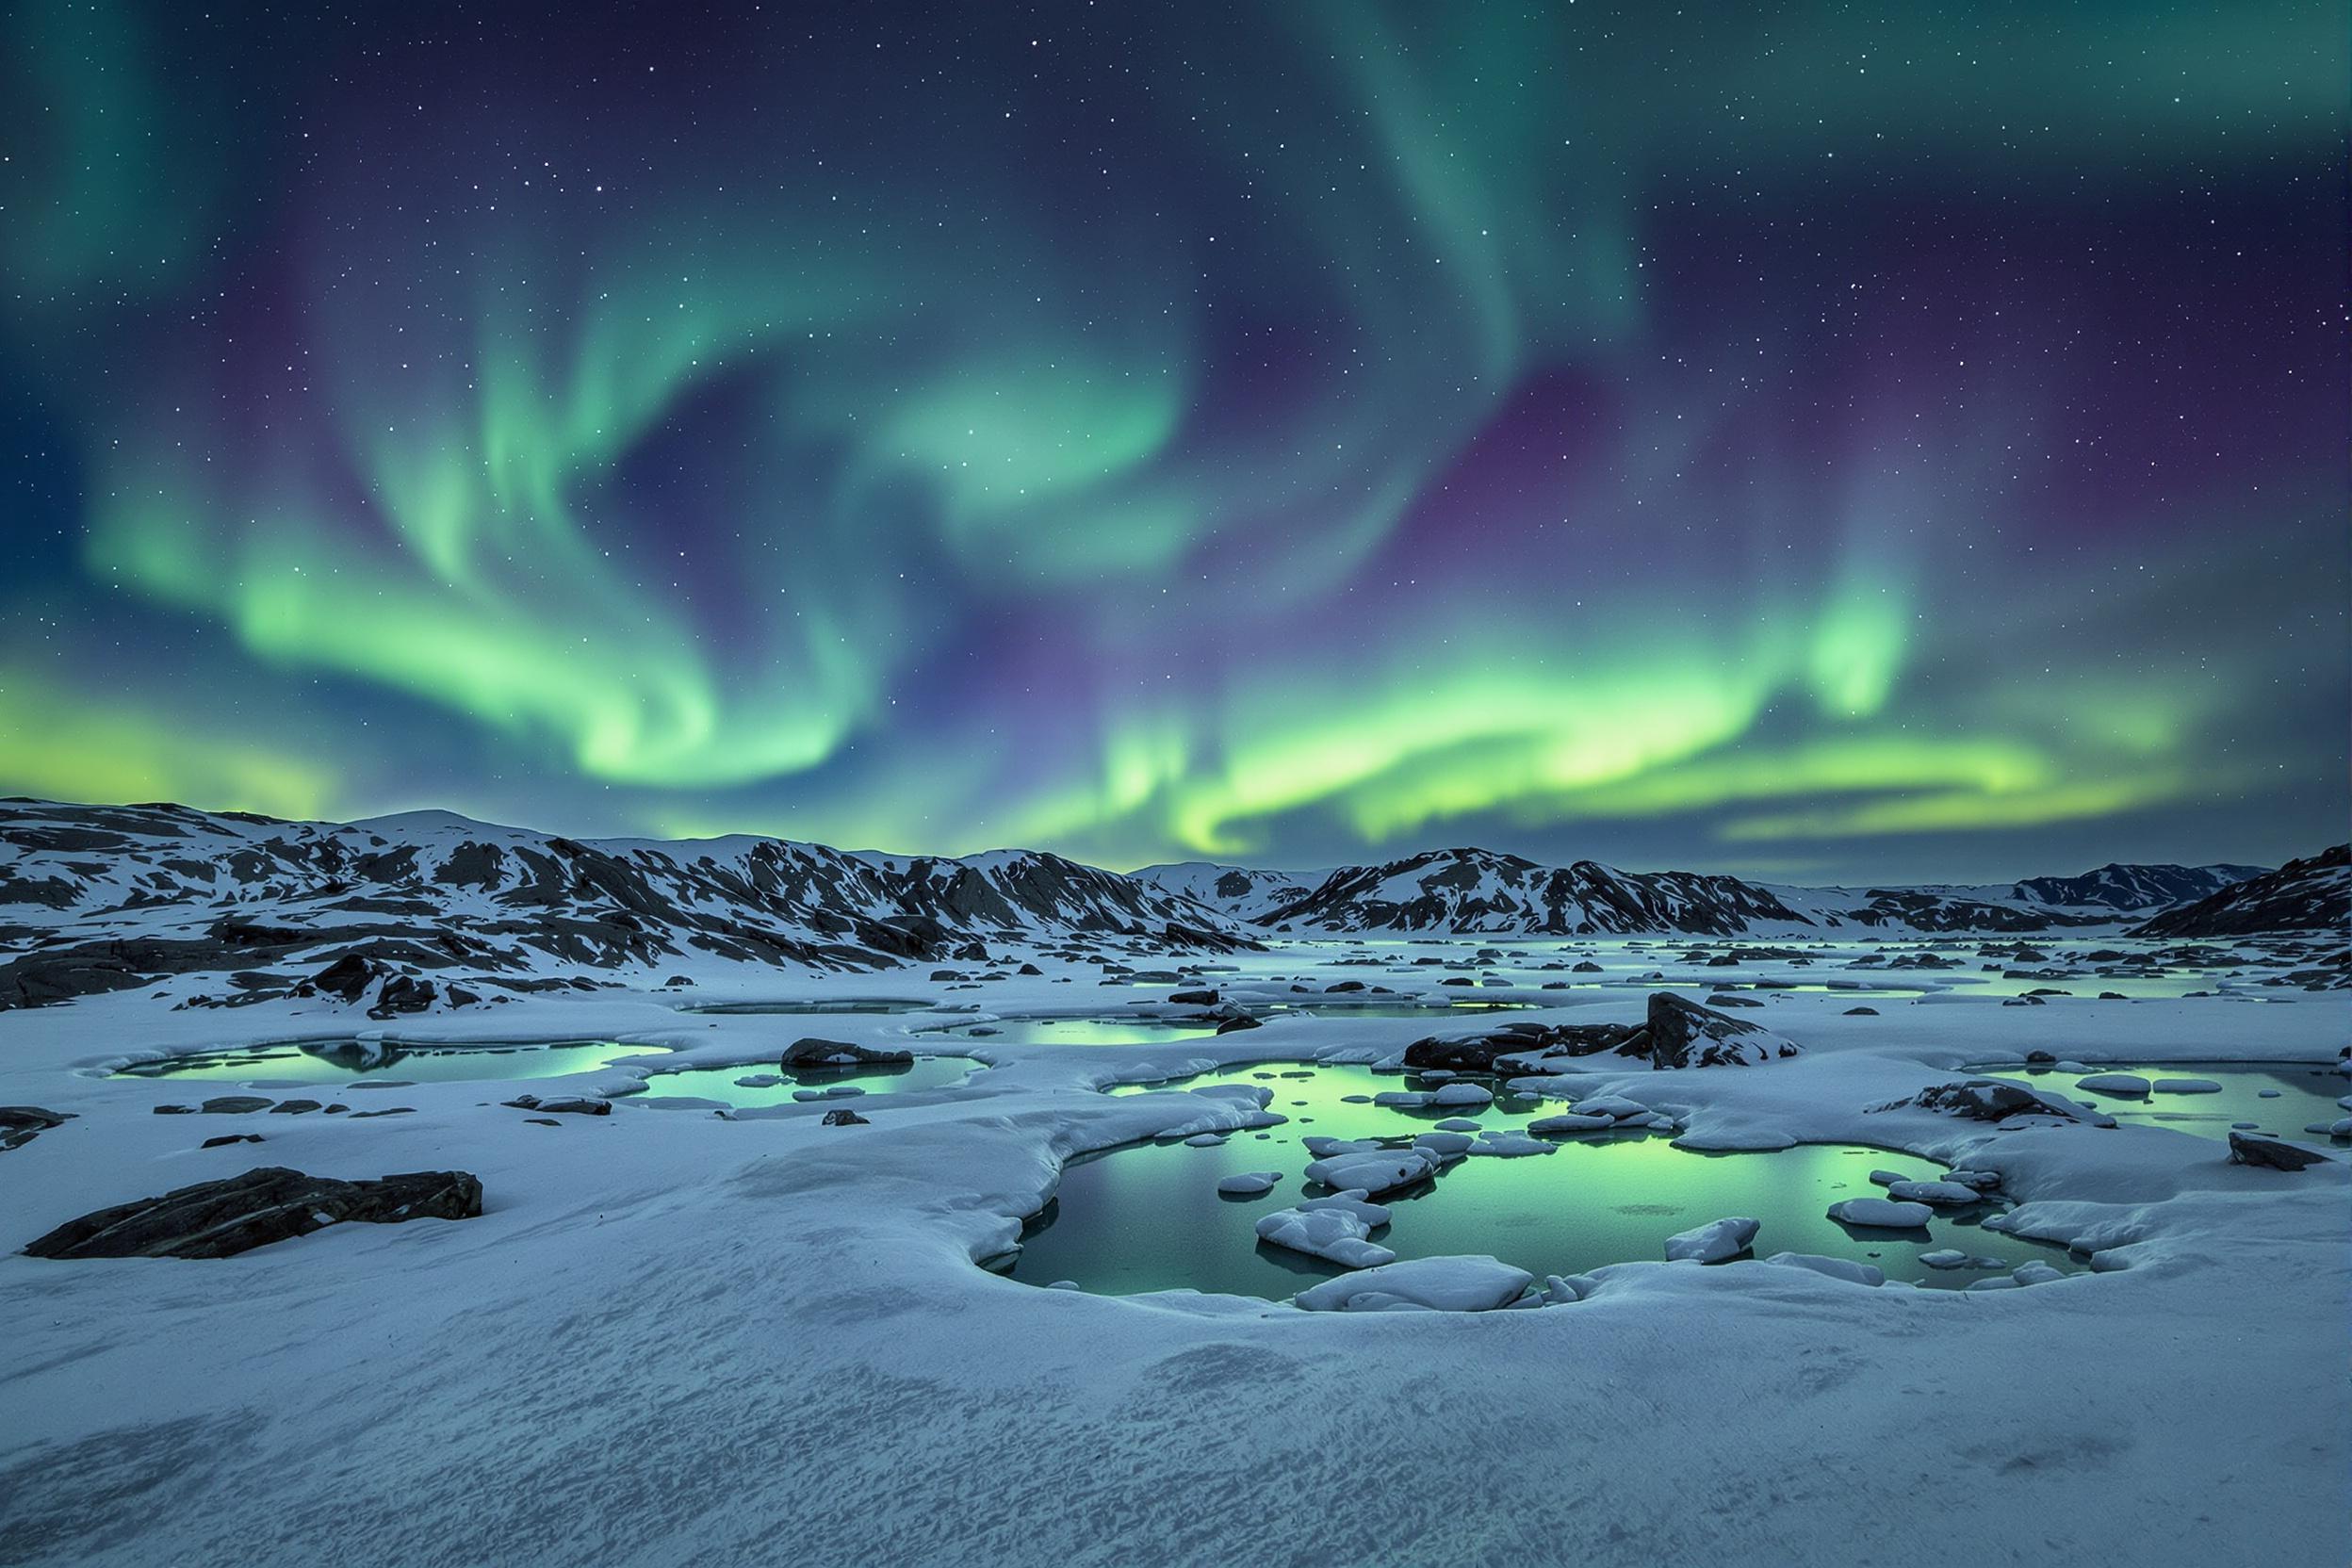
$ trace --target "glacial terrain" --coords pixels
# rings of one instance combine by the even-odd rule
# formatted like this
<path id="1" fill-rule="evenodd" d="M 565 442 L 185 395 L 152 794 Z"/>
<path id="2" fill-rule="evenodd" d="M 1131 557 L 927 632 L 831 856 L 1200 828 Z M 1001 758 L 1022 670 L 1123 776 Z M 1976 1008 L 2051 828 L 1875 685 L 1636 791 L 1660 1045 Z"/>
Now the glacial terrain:
<path id="1" fill-rule="evenodd" d="M 2352 1418 L 2341 1395 L 2352 1171 L 2344 851 L 2278 867 L 2117 867 L 1983 888 L 1811 889 L 1454 851 L 1305 874 L 1192 864 L 1121 875 L 1019 851 L 946 860 L 758 840 L 586 843 L 433 813 L 340 826 L 145 808 L 0 804 L 1 1562 L 2340 1562 L 2351 1545 Z"/>

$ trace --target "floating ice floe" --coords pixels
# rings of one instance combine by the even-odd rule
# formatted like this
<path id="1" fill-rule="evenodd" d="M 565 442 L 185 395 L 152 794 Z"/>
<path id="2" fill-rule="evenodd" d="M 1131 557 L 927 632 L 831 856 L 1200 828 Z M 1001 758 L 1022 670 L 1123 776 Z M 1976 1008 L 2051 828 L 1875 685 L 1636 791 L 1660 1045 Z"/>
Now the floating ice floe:
<path id="1" fill-rule="evenodd" d="M 1348 1209 L 1328 1207 L 1319 1209 L 1290 1208 L 1261 1217 L 1254 1227 L 1259 1238 L 1269 1244 L 1331 1261 L 1351 1268 L 1365 1268 L 1394 1262 L 1395 1251 L 1366 1240 L 1370 1227 Z"/>
<path id="2" fill-rule="evenodd" d="M 1228 1175 L 1216 1184 L 1217 1193 L 1229 1196 L 1258 1196 L 1269 1191 L 1282 1181 L 1282 1173 L 1275 1171 L 1262 1171 Z"/>
<path id="3" fill-rule="evenodd" d="M 1870 1198 L 1858 1198 L 1833 1203 L 1826 1212 L 1829 1218 L 1852 1225 L 1887 1229 L 1914 1229 L 1925 1227 L 1934 1212 L 1923 1202 Z"/>
<path id="4" fill-rule="evenodd" d="M 1963 1205 L 1982 1201 L 1982 1194 L 1973 1186 L 1946 1180 L 1906 1180 L 1889 1183 L 1888 1193 L 1891 1199 L 1933 1205 Z"/>
<path id="5" fill-rule="evenodd" d="M 2145 1077 L 2125 1072 L 2102 1072 L 2078 1078 L 2075 1086 L 2078 1089 L 2117 1096 L 2147 1096 L 2150 1090 L 2150 1081 Z"/>
<path id="6" fill-rule="evenodd" d="M 1335 1190 L 1359 1189 L 1372 1196 L 1406 1187 L 1431 1177 L 1452 1158 L 1421 1145 L 1402 1150 L 1340 1154 L 1313 1162 L 1306 1168 L 1307 1177 Z"/>
<path id="7" fill-rule="evenodd" d="M 1538 1119 L 1527 1125 L 1527 1132 L 1538 1135 L 1572 1135 L 1608 1130 L 1617 1125 L 1613 1117 L 1572 1111 Z"/>

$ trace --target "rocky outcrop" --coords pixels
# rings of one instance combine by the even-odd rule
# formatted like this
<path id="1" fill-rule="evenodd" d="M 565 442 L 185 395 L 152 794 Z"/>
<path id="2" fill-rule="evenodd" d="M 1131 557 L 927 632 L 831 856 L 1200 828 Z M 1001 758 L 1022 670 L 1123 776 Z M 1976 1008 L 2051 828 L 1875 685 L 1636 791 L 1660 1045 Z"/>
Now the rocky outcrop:
<path id="1" fill-rule="evenodd" d="M 1798 1055 L 1802 1048 L 1772 1030 L 1689 1001 L 1674 992 L 1654 992 L 1649 999 L 1646 1028 L 1652 1067 L 1658 1070 L 1755 1065 Z"/>
<path id="2" fill-rule="evenodd" d="M 844 1041 L 808 1037 L 796 1040 L 781 1054 L 780 1068 L 785 1071 L 911 1064 L 914 1058 L 910 1051 L 888 1048 L 872 1048 Z"/>
<path id="3" fill-rule="evenodd" d="M 2163 938 L 2223 938 L 2275 932 L 2326 931 L 2341 937 L 2352 932 L 2352 845 L 2338 845 L 2310 858 L 2290 861 L 2278 870 L 2245 880 L 2201 900 L 2156 917 L 2134 929 L 2133 936 Z"/>
<path id="4" fill-rule="evenodd" d="M 2289 1171 L 2297 1171 L 2325 1161 L 2326 1156 L 2277 1139 L 2233 1131 L 2229 1135 L 2230 1159 L 2231 1163 Z"/>
<path id="5" fill-rule="evenodd" d="M 1417 1040 L 1407 1048 L 1404 1064 L 1410 1068 L 1444 1070 L 1459 1072 L 1508 1072 L 1518 1067 L 1536 1070 L 1536 1059 L 1546 1056 L 1583 1056 L 1611 1051 L 1629 1055 L 1645 1055 L 1648 1050 L 1646 1026 L 1616 1024 L 1548 1024 L 1516 1021 L 1476 1036 L 1454 1037 L 1434 1037 Z"/>
<path id="6" fill-rule="evenodd" d="M 23 1249 L 31 1257 L 57 1259 L 142 1257 L 222 1258 L 341 1222 L 390 1223 L 423 1217 L 466 1219 L 482 1213 L 481 1183 L 468 1173 L 449 1171 L 389 1175 L 374 1180 L 347 1181 L 313 1176 L 285 1168 L 260 1168 L 235 1178 L 204 1183 L 86 1215 L 53 1230 Z"/>
<path id="7" fill-rule="evenodd" d="M 1987 1079 L 1970 1079 L 1934 1086 L 1903 1099 L 1869 1109 L 1885 1112 L 1910 1106 L 1954 1115 L 1961 1118 L 1997 1123 L 2017 1117 L 2046 1117 L 2112 1128 L 2115 1119 L 2082 1105 L 2013 1083 Z"/>
<path id="8" fill-rule="evenodd" d="M 12 1150 L 29 1142 L 42 1132 L 61 1126 L 74 1114 L 50 1111 L 37 1106 L 0 1106 L 0 1152 Z"/>

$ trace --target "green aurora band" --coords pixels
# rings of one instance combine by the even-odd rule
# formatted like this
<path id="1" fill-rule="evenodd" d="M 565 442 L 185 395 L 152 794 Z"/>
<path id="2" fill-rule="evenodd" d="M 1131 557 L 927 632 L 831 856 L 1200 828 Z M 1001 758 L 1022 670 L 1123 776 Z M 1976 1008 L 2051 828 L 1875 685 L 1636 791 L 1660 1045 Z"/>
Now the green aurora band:
<path id="1" fill-rule="evenodd" d="M 957 12 L 717 24 L 689 43 L 635 10 L 601 27 L 516 20 L 502 49 L 435 15 L 336 30 L 116 4 L 10 14 L 0 266 L 24 569 L 0 594 L 0 789 L 343 816 L 432 803 L 581 832 L 751 832 L 947 853 L 1020 842 L 1122 865 L 1198 854 L 1310 863 L 1447 841 L 1754 871 L 2012 875 L 2063 857 L 2273 858 L 2311 847 L 2344 808 L 2343 27 L 2311 8 L 1948 8 L 1869 24 L 1811 6 L 1713 24 L 1639 9 L 1313 5 L 1216 18 L 1058 10 L 1015 30 Z"/>

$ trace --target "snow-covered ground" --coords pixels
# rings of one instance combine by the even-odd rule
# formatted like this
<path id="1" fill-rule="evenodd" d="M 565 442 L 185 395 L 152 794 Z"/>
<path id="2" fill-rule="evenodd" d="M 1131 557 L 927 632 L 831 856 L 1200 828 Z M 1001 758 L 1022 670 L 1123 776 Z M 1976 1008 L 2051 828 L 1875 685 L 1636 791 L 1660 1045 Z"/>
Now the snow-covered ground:
<path id="1" fill-rule="evenodd" d="M 252 1041 L 345 1037 L 384 1028 L 318 999 L 176 1012 L 136 991 L 0 1016 L 0 1100 L 74 1118 L 0 1157 L 0 1562 L 804 1563 L 2050 1562 L 2343 1562 L 2352 1549 L 2352 1407 L 2344 1396 L 2352 1177 L 2343 1145 L 2284 1130 L 2331 1159 L 2297 1174 L 2231 1165 L 2216 1141 L 2156 1125 L 1993 1127 L 1889 1103 L 1973 1064 L 2040 1051 L 2081 1062 L 2335 1061 L 2347 1035 L 2346 993 L 2266 986 L 2261 959 L 2137 983 L 2118 1001 L 2096 978 L 2003 979 L 1965 938 L 1936 941 L 1961 969 L 1845 968 L 1867 943 L 1707 965 L 1735 943 L 1371 939 L 1184 962 L 1181 985 L 1102 985 L 1102 970 L 1038 956 L 1039 975 L 930 982 L 928 965 L 863 975 L 801 974 L 710 960 L 688 990 L 657 991 L 667 963 L 620 991 L 544 995 L 400 1026 L 403 1039 L 615 1039 L 662 1050 L 560 1079 L 430 1082 L 315 1095 L 406 1115 L 155 1115 L 237 1085 L 104 1073 L 133 1061 Z M 1581 1300 L 1477 1314 L 1321 1312 L 1236 1296 L 1088 1297 L 989 1274 L 1073 1154 L 1152 1135 L 1238 1127 L 1257 1099 L 1189 1089 L 1110 1096 L 1101 1088 L 1276 1060 L 1392 1060 L 1413 1039 L 1516 1022 L 1639 1022 L 1657 972 L 1695 998 L 1728 985 L 1805 1054 L 1761 1066 L 1658 1072 L 1608 1054 L 1582 1059 L 1569 1098 L 1624 1094 L 1673 1112 L 1698 1147 L 1868 1142 L 2000 1176 L 2015 1230 L 2075 1246 L 2091 1268 L 1997 1293 L 1870 1287 L 1806 1267 L 1633 1260 L 1599 1270 Z M 336 1227 L 220 1261 L 37 1261 L 13 1250 L 82 1212 L 269 1164 L 343 1178 L 455 1168 L 482 1181 L 480 1218 Z M 962 1083 L 723 1115 L 635 1088 L 655 1071 L 739 1065 L 757 1075 L 802 1035 L 969 1056 L 991 1067 Z M 1266 1018 L 1261 1028 L 1118 1044 L 1022 1043 L 1018 1018 L 1199 1011 L 1168 993 L 1204 986 Z M 786 1015 L 681 1011 L 689 1004 L 895 997 L 964 1011 Z M 617 1095 L 612 1115 L 537 1121 L 499 1102 L 519 1092 Z M 1398 1016 L 1406 1000 L 1538 1003 L 1544 1010 Z M 2055 973 L 2085 947 L 2154 949 L 2108 937 L 2040 939 Z M 1838 981 L 1898 993 L 1765 988 Z M 868 1124 L 821 1125 L 843 1102 Z M 267 1141 L 199 1149 L 229 1131 Z"/>

